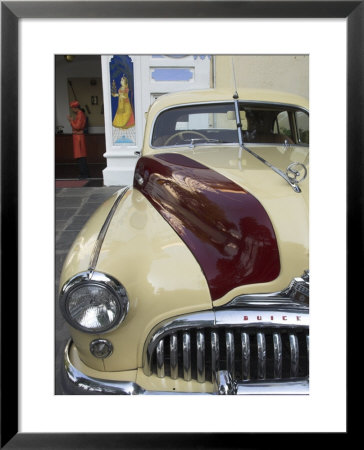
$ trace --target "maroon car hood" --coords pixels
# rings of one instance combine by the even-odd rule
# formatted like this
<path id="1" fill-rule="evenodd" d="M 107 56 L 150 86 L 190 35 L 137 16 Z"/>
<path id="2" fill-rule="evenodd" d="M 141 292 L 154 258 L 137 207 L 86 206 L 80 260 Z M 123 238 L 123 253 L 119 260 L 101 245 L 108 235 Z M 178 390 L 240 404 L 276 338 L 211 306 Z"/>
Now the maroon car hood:
<path id="1" fill-rule="evenodd" d="M 198 262 L 207 280 L 212 300 L 217 300 L 238 286 L 272 281 L 279 275 L 280 269 L 279 253 L 275 234 L 270 220 L 264 208 L 254 196 L 232 181 L 221 174 L 181 154 L 167 153 L 140 158 L 135 169 L 134 185 L 150 202 L 186 244 Z"/>

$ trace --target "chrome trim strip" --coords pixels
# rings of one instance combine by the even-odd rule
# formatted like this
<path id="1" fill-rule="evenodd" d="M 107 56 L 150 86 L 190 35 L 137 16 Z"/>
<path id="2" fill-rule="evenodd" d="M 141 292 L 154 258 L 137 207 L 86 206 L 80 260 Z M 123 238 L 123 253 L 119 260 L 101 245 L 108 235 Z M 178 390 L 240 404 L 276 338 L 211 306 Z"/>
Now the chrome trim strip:
<path id="1" fill-rule="evenodd" d="M 111 394 L 116 395 L 196 395 L 212 395 L 209 393 L 205 393 L 166 391 L 147 391 L 135 382 L 129 381 L 106 380 L 90 377 L 78 370 L 71 362 L 69 356 L 69 350 L 73 340 L 70 339 L 65 347 L 64 356 L 64 373 L 66 384 L 66 390 L 72 389 L 72 394 L 94 394 L 107 395 Z"/>
<path id="2" fill-rule="evenodd" d="M 156 349 L 157 369 L 157 376 L 162 379 L 165 375 L 164 353 L 164 340 L 162 339 L 159 343 Z"/>
<path id="3" fill-rule="evenodd" d="M 303 310 L 309 310 L 309 306 L 301 303 L 296 302 L 292 299 L 283 297 L 278 292 L 276 297 L 272 294 L 243 295 L 236 298 L 229 303 L 220 308 L 238 307 L 255 308 L 262 308 L 270 309 L 274 308 L 276 312 L 281 311 L 302 309 Z"/>
<path id="4" fill-rule="evenodd" d="M 144 394 L 145 390 L 135 383 L 126 381 L 124 382 L 99 379 L 87 376 L 76 368 L 70 361 L 69 353 L 72 342 L 71 338 L 65 347 L 64 356 L 64 367 L 66 380 L 70 383 L 73 389 L 77 389 L 79 393 L 92 394 L 104 394 L 133 395 Z"/>
<path id="5" fill-rule="evenodd" d="M 238 383 L 236 386 L 236 395 L 260 395 L 264 394 L 275 395 L 309 395 L 309 379 L 298 379 L 294 381 L 267 381 L 247 383 Z"/>
<path id="6" fill-rule="evenodd" d="M 275 310 L 284 309 L 299 309 L 308 310 L 309 308 L 308 300 L 309 296 L 309 270 L 306 270 L 302 276 L 293 278 L 288 287 L 281 291 L 261 294 L 246 294 L 237 296 L 227 304 L 221 308 L 240 307 L 265 307 L 270 308 L 274 307 Z M 305 294 L 304 296 L 308 302 L 298 301 L 296 297 L 301 288 L 304 290 Z"/>
<path id="7" fill-rule="evenodd" d="M 282 143 L 264 143 L 254 142 L 250 142 L 247 144 L 251 147 L 279 147 L 284 146 L 282 147 L 287 147 L 287 146 L 286 142 Z M 289 144 L 287 145 L 291 148 L 296 147 L 302 148 L 303 147 L 309 148 L 309 144 L 298 143 L 295 144 Z"/>
<path id="8" fill-rule="evenodd" d="M 159 340 L 172 333 L 197 328 L 216 328 L 226 326 L 241 328 L 268 327 L 272 329 L 284 327 L 297 328 L 308 328 L 309 324 L 309 313 L 308 309 L 300 310 L 275 311 L 269 310 L 230 308 L 211 311 L 212 310 L 188 314 L 170 318 L 158 324 L 151 330 L 146 339 L 143 350 L 143 368 L 144 374 L 148 376 L 152 375 L 151 361 Z"/>
<path id="9" fill-rule="evenodd" d="M 217 389 L 212 393 L 180 392 L 172 391 L 147 391 L 135 382 L 127 381 L 107 380 L 90 377 L 78 370 L 70 361 L 69 352 L 72 341 L 70 338 L 65 348 L 64 355 L 64 373 L 67 384 L 71 386 L 73 393 L 82 394 L 103 394 L 128 395 L 209 395 L 229 393 L 238 395 L 261 394 L 265 395 L 270 394 L 308 394 L 309 384 L 308 379 L 297 379 L 293 381 L 283 382 L 270 381 L 260 382 L 232 383 L 231 377 L 227 371 L 218 371 L 216 383 L 219 386 L 224 386 L 221 393 Z"/>
<path id="10" fill-rule="evenodd" d="M 211 381 L 214 382 L 215 380 L 215 374 L 218 372 L 219 368 L 219 357 L 220 352 L 219 345 L 219 336 L 217 332 L 213 331 L 211 333 L 211 359 L 212 377 Z"/>
<path id="11" fill-rule="evenodd" d="M 250 338 L 248 333 L 241 333 L 242 353 L 242 375 L 243 379 L 248 380 L 250 379 Z"/>
<path id="12" fill-rule="evenodd" d="M 258 365 L 258 379 L 264 380 L 266 377 L 266 343 L 265 334 L 263 333 L 257 333 L 257 345 L 258 361 L 257 359 Z"/>
<path id="13" fill-rule="evenodd" d="M 94 271 L 96 267 L 98 259 L 105 236 L 111 221 L 116 210 L 121 200 L 129 189 L 129 186 L 120 191 L 112 207 L 109 212 L 107 217 L 99 233 L 94 246 L 90 260 L 89 267 L 88 271 Z"/>
<path id="14" fill-rule="evenodd" d="M 234 337 L 233 333 L 231 331 L 227 331 L 226 334 L 226 364 L 227 370 L 231 375 L 234 380 L 235 378 L 235 354 Z"/>
<path id="15" fill-rule="evenodd" d="M 284 311 L 268 309 L 259 309 L 227 308 L 223 309 L 215 310 L 215 326 L 246 327 L 262 327 L 269 326 L 270 328 L 274 328 L 284 326 L 288 326 L 293 328 L 297 327 L 308 326 L 309 322 L 309 310 L 288 310 Z"/>
<path id="16" fill-rule="evenodd" d="M 296 335 L 292 334 L 289 336 L 290 348 L 291 360 L 290 375 L 292 378 L 298 376 L 299 358 L 299 350 L 298 339 Z"/>
<path id="17" fill-rule="evenodd" d="M 183 372 L 184 380 L 189 381 L 191 380 L 191 339 L 190 334 L 189 332 L 185 332 L 184 334 L 183 332 Z"/>
<path id="18" fill-rule="evenodd" d="M 170 338 L 170 362 L 171 378 L 173 379 L 177 379 L 178 377 L 178 339 L 176 334 L 172 334 Z"/>
<path id="19" fill-rule="evenodd" d="M 205 382 L 205 337 L 203 332 L 198 330 L 197 335 L 197 380 L 200 384 Z"/>
<path id="20" fill-rule="evenodd" d="M 282 351 L 282 344 L 281 335 L 278 333 L 274 333 L 273 336 L 274 359 L 274 379 L 278 379 L 282 378 L 282 360 L 283 356 Z"/>
<path id="21" fill-rule="evenodd" d="M 191 147 L 191 144 L 185 143 L 187 144 L 179 144 L 171 145 L 160 147 L 150 147 L 154 150 L 161 150 L 166 151 L 164 150 L 178 149 L 176 150 L 183 148 L 187 150 L 191 150 L 192 154 L 194 151 L 195 147 Z M 219 146 L 228 147 L 226 146 L 234 147 L 238 147 L 240 143 L 236 142 L 230 143 L 219 142 L 218 144 Z M 200 147 L 210 147 L 214 145 L 217 145 L 217 143 L 207 142 L 205 143 L 201 143 L 197 145 Z M 273 144 L 278 146 L 281 145 L 285 145 L 283 144 Z M 272 146 L 272 144 L 267 144 L 268 146 Z"/>

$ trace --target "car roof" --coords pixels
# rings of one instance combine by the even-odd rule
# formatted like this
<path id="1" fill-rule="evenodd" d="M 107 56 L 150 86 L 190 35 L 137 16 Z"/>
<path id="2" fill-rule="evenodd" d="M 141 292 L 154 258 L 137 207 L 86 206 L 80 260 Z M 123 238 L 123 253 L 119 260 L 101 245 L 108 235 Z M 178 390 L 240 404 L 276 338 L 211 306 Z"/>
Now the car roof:
<path id="1" fill-rule="evenodd" d="M 180 104 L 221 101 L 233 101 L 233 96 L 235 92 L 235 89 L 216 89 L 212 88 L 210 89 L 187 91 L 180 91 L 168 94 L 161 95 L 151 106 L 150 113 L 156 113 L 162 109 L 163 109 Z M 256 89 L 238 88 L 237 90 L 240 101 L 252 101 L 265 102 L 280 103 L 298 106 L 303 108 L 308 109 L 309 103 L 307 98 L 291 93 L 265 89 Z"/>

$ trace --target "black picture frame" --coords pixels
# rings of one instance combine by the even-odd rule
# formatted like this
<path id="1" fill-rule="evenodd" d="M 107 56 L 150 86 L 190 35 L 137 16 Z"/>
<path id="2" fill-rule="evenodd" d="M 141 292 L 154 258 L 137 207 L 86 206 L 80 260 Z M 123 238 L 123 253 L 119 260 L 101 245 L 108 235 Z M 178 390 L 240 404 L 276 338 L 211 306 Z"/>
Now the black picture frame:
<path id="1" fill-rule="evenodd" d="M 198 434 L 140 433 L 79 433 L 59 434 L 18 432 L 18 345 L 18 325 L 7 319 L 18 316 L 18 307 L 14 300 L 18 298 L 18 213 L 18 89 L 18 21 L 22 18 L 114 18 L 118 17 L 161 18 L 346 18 L 347 22 L 347 238 L 347 309 L 349 317 L 349 300 L 360 276 L 361 265 L 355 256 L 361 257 L 363 249 L 363 198 L 364 98 L 364 1 L 242 1 L 190 1 L 187 9 L 185 1 L 99 1 L 87 2 L 87 9 L 84 2 L 40 1 L 1 1 L 1 8 L 1 448 L 11 449 L 120 448 L 125 449 L 148 448 L 259 448 L 270 435 L 243 434 L 235 433 Z M 334 178 L 331 183 L 322 182 L 325 188 L 334 191 L 341 178 Z M 281 448 L 293 438 L 287 434 L 287 438 L 280 436 L 279 444 Z M 334 438 L 348 438 L 350 429 L 348 420 L 348 432 Z M 311 437 L 307 435 L 300 439 L 300 444 Z M 7 301 L 10 288 L 12 301 Z M 161 419 L 166 412 L 160 411 Z M 216 414 L 212 420 L 219 420 Z M 11 345 L 7 344 L 10 335 Z"/>

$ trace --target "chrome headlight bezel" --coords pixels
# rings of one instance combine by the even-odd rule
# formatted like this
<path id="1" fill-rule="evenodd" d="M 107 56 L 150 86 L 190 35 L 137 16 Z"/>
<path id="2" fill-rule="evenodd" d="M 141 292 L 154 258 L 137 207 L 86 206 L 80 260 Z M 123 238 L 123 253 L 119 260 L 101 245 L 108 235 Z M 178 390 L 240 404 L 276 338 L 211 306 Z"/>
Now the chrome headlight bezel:
<path id="1" fill-rule="evenodd" d="M 109 332 L 117 328 L 127 315 L 129 308 L 129 300 L 124 286 L 115 278 L 107 274 L 94 271 L 87 271 L 78 274 L 73 277 L 64 284 L 60 292 L 59 303 L 62 314 L 66 321 L 75 329 L 91 334 L 97 335 Z M 84 327 L 74 320 L 68 308 L 69 302 L 73 293 L 80 288 L 87 286 L 96 286 L 100 288 L 105 289 L 112 295 L 115 301 L 116 309 L 115 317 L 109 325 L 103 327 L 93 328 Z"/>

